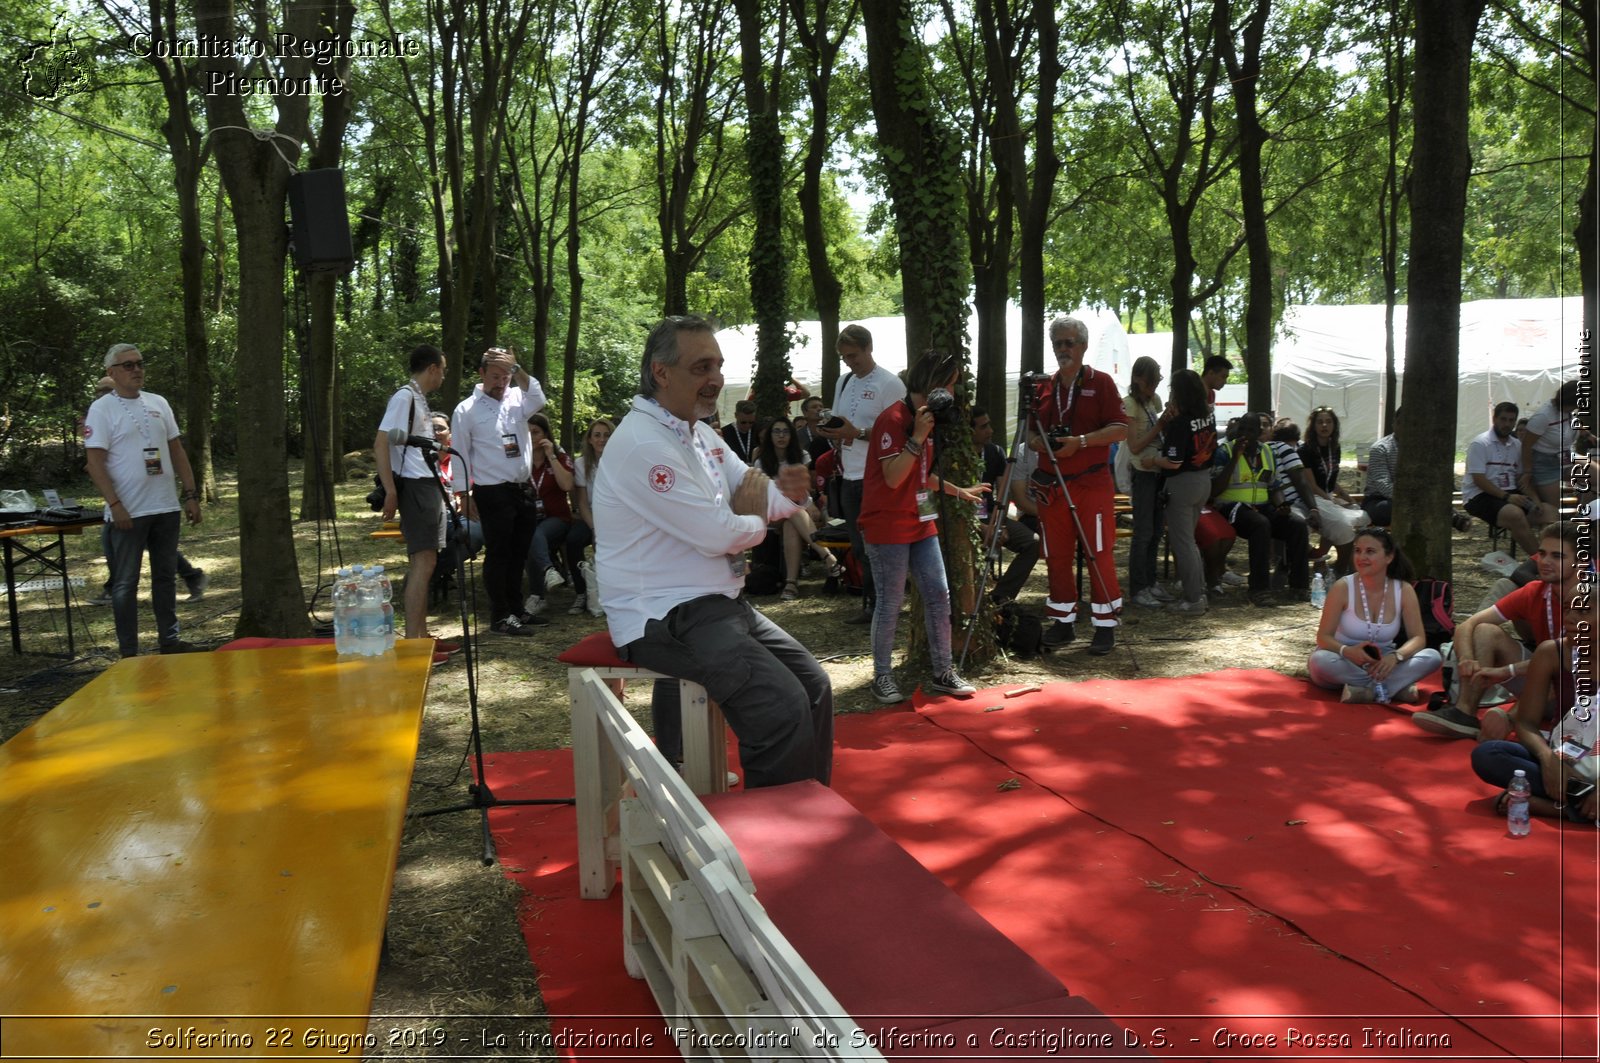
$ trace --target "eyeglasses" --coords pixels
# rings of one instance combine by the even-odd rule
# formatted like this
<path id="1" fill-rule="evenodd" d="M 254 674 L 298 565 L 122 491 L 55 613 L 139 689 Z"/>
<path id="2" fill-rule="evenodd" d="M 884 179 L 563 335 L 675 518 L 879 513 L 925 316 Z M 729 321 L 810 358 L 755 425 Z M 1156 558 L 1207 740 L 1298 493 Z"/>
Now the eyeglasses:
<path id="1" fill-rule="evenodd" d="M 112 368 L 126 370 L 142 369 L 144 366 L 143 360 L 129 360 L 117 363 L 113 363 L 107 368 Z"/>

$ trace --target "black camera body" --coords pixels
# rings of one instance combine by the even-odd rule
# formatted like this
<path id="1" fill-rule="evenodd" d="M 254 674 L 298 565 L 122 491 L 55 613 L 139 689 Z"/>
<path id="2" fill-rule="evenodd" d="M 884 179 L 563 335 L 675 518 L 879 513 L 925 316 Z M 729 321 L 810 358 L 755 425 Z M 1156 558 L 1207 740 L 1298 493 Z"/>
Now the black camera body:
<path id="1" fill-rule="evenodd" d="M 942 388 L 934 388 L 928 393 L 926 402 L 927 408 L 933 415 L 936 426 L 945 427 L 955 426 L 959 418 L 956 398 L 949 390 Z"/>

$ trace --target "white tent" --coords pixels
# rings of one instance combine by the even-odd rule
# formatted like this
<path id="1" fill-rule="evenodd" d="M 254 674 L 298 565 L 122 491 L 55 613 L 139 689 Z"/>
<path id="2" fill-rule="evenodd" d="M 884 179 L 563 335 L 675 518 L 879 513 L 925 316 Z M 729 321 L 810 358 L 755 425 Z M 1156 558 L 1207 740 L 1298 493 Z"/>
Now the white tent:
<path id="1" fill-rule="evenodd" d="M 1525 417 L 1549 400 L 1563 381 L 1577 374 L 1578 337 L 1582 322 L 1581 298 L 1562 299 L 1480 300 L 1461 304 L 1459 380 L 1437 382 L 1437 389 L 1408 401 L 1427 402 L 1453 394 L 1457 411 L 1456 451 L 1464 452 L 1471 439 L 1488 428 L 1494 404 L 1508 400 L 1517 403 Z M 1304 424 L 1310 410 L 1325 404 L 1339 414 L 1345 450 L 1357 450 L 1362 458 L 1379 433 L 1383 405 L 1384 309 L 1382 305 L 1292 306 L 1286 310 L 1273 351 L 1273 409 Z M 1406 307 L 1395 309 L 1397 381 L 1403 372 Z"/>

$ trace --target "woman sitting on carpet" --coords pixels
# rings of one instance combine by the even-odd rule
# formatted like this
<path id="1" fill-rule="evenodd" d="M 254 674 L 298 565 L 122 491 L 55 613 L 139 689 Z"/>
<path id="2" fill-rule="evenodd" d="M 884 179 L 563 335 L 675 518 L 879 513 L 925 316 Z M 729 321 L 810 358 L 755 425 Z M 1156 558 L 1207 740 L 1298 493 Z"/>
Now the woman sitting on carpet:
<path id="1" fill-rule="evenodd" d="M 1352 545 L 1354 573 L 1335 582 L 1329 589 L 1317 632 L 1317 647 L 1307 663 L 1311 681 L 1319 687 L 1342 690 L 1341 701 L 1348 703 L 1393 702 L 1420 702 L 1415 684 L 1441 668 L 1441 654 L 1427 646 L 1418 599 L 1410 581 L 1413 577 L 1410 564 L 1397 549 L 1387 529 L 1370 526 L 1358 532 Z"/>
<path id="2" fill-rule="evenodd" d="M 1568 600 L 1564 638 L 1540 643 L 1531 659 L 1522 696 L 1514 710 L 1515 740 L 1486 740 L 1472 749 L 1472 767 L 1480 779 L 1504 789 L 1518 769 L 1525 771 L 1530 787 L 1530 811 L 1541 816 L 1562 817 L 1588 822 L 1600 819 L 1596 746 L 1597 731 L 1594 665 L 1594 584 L 1579 584 Z M 1503 815 L 1505 798 L 1503 794 L 1495 810 Z"/>

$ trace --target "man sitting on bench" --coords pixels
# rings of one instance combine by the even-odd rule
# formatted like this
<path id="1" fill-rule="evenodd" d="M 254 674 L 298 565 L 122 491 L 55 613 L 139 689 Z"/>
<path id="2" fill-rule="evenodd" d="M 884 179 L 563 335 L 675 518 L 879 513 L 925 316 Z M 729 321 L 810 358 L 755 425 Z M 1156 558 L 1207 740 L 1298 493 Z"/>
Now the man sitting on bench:
<path id="1" fill-rule="evenodd" d="M 1519 410 L 1515 403 L 1504 401 L 1495 405 L 1491 429 L 1474 438 L 1467 449 L 1466 469 L 1461 490 L 1465 510 L 1495 528 L 1504 529 L 1530 557 L 1538 550 L 1538 539 L 1534 530 L 1556 520 L 1559 514 L 1555 508 L 1519 491 L 1518 485 L 1521 479 L 1521 443 L 1515 432 Z"/>
<path id="2" fill-rule="evenodd" d="M 812 779 L 826 784 L 831 776 L 833 695 L 829 678 L 810 652 L 743 599 L 744 551 L 764 539 L 768 523 L 790 517 L 807 499 L 807 473 L 802 465 L 780 469 L 776 482 L 738 459 L 718 434 L 698 420 L 712 412 L 723 383 L 722 356 L 709 322 L 699 317 L 670 317 L 653 328 L 646 342 L 638 394 L 610 440 L 593 485 L 597 571 L 611 637 L 622 659 L 661 674 L 700 683 L 737 735 L 747 789 Z M 656 742 L 667 759 L 681 759 L 681 727 L 676 700 L 657 698 Z"/>

